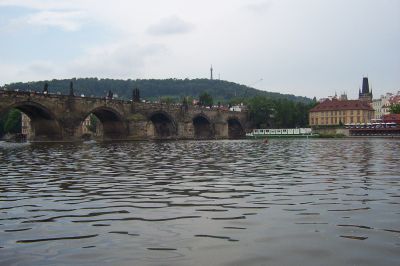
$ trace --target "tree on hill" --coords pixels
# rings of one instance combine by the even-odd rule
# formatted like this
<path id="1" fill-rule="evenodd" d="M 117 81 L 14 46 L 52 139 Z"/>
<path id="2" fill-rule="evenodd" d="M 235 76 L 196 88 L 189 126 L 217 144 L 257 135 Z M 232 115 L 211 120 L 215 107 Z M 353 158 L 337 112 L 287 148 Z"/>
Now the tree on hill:
<path id="1" fill-rule="evenodd" d="M 212 107 L 213 103 L 213 99 L 211 95 L 207 92 L 202 92 L 204 93 L 200 94 L 199 99 L 199 104 L 203 106 L 207 106 Z"/>
<path id="2" fill-rule="evenodd" d="M 273 115 L 274 111 L 274 109 L 273 102 L 268 98 L 264 96 L 255 96 L 248 101 L 248 104 L 250 119 L 253 123 L 256 128 L 266 128 L 270 126 L 271 124 L 271 119 Z"/>

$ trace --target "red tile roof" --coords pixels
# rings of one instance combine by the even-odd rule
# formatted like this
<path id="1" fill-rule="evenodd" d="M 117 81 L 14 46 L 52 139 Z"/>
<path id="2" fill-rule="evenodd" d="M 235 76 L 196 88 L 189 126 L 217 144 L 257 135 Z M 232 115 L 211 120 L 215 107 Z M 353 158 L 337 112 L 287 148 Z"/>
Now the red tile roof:
<path id="1" fill-rule="evenodd" d="M 334 99 L 330 100 L 328 99 L 326 100 L 310 110 L 310 112 L 328 111 L 345 110 L 367 110 L 372 111 L 374 110 L 367 102 L 358 100 L 340 100 Z"/>

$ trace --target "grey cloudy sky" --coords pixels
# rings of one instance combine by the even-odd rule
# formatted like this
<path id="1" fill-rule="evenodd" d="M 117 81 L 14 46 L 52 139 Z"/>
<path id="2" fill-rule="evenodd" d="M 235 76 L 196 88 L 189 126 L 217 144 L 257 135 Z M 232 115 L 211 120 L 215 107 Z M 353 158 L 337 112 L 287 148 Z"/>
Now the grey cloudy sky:
<path id="1" fill-rule="evenodd" d="M 11 82 L 78 77 L 121 78 L 209 78 L 209 67 L 213 64 L 215 77 L 255 87 L 259 89 L 319 98 L 338 93 L 347 92 L 350 98 L 355 98 L 363 76 L 368 75 L 375 97 L 387 91 L 394 92 L 400 89 L 400 0 L 205 0 L 201 1 L 183 0 L 149 0 L 143 1 L 131 0 L 0 0 L 0 84 Z"/>

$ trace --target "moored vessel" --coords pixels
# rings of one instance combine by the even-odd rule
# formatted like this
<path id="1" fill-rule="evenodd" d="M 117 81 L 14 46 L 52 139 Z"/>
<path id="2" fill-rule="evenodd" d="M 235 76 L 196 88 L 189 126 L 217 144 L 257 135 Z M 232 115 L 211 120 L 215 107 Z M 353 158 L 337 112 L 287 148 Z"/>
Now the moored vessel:
<path id="1" fill-rule="evenodd" d="M 314 133 L 313 132 L 311 128 L 290 128 L 288 129 L 254 129 L 250 132 L 246 134 L 247 139 L 248 138 L 264 138 L 269 137 L 267 138 L 274 137 L 306 137 L 304 138 L 312 137 L 316 137 L 319 135 Z"/>

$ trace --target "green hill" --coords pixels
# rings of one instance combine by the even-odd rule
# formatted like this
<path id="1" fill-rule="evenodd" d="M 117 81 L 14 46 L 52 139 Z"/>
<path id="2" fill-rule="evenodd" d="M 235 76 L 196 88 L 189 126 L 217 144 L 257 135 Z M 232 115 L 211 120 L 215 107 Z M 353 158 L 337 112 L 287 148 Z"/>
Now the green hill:
<path id="1" fill-rule="evenodd" d="M 312 101 L 309 98 L 272 92 L 263 91 L 235 83 L 221 80 L 197 79 L 166 79 L 162 80 L 158 79 L 143 79 L 131 80 L 87 78 L 74 79 L 53 80 L 21 83 L 23 82 L 7 84 L 4 87 L 11 90 L 30 91 L 42 91 L 46 81 L 49 86 L 49 93 L 55 93 L 68 94 L 71 80 L 73 83 L 75 95 L 83 94 L 86 96 L 102 97 L 106 96 L 108 91 L 110 90 L 121 99 L 131 99 L 132 95 L 132 90 L 137 87 L 140 90 L 141 98 L 152 100 L 156 100 L 162 97 L 168 97 L 178 100 L 186 96 L 191 96 L 197 99 L 201 93 L 207 92 L 212 96 L 215 101 L 227 102 L 234 98 L 246 98 L 256 96 L 266 96 L 272 99 L 285 99 L 297 102 L 308 103 Z"/>

